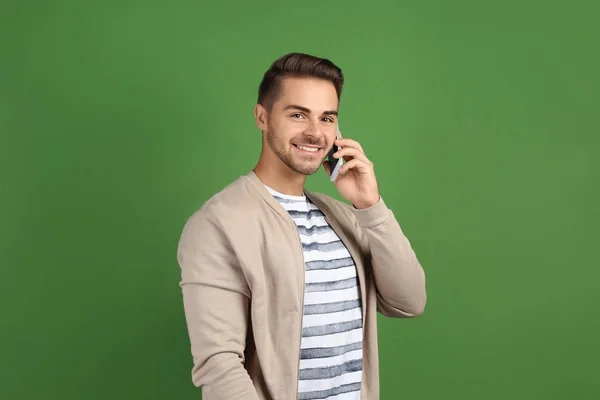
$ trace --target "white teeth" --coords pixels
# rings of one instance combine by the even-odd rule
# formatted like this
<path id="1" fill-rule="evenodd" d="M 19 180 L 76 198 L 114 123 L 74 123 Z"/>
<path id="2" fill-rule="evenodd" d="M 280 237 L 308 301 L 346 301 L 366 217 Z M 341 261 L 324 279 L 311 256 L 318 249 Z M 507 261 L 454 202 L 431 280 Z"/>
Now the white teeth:
<path id="1" fill-rule="evenodd" d="M 303 150 L 311 152 L 315 152 L 318 151 L 318 148 L 311 148 L 298 145 L 297 147 Z"/>

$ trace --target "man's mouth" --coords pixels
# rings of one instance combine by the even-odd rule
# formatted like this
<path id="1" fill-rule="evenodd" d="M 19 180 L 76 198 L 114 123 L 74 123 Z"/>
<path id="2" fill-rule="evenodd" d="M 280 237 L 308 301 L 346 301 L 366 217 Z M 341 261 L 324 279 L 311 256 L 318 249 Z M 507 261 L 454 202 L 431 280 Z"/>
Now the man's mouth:
<path id="1" fill-rule="evenodd" d="M 294 144 L 295 147 L 305 152 L 312 153 L 318 153 L 321 148 L 317 146 L 312 145 L 308 145 Z"/>

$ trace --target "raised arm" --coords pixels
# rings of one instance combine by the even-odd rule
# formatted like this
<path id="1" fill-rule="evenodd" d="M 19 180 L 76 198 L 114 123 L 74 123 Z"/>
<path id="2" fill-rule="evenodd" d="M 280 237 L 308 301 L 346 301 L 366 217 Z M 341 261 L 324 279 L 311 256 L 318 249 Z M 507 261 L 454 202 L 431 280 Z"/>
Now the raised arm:
<path id="1" fill-rule="evenodd" d="M 337 159 L 342 157 L 347 161 L 341 168 L 335 184 L 341 195 L 352 204 L 352 209 L 358 220 L 358 229 L 365 232 L 369 245 L 369 251 L 378 295 L 378 310 L 384 315 L 394 317 L 416 317 L 424 311 L 426 301 L 425 278 L 424 272 L 409 242 L 395 218 L 393 213 L 385 204 L 379 193 L 378 185 L 373 164 L 366 156 L 361 145 L 353 139 L 336 139 L 335 144 L 342 147 L 334 155 Z M 325 164 L 325 170 L 329 173 L 329 165 Z"/>

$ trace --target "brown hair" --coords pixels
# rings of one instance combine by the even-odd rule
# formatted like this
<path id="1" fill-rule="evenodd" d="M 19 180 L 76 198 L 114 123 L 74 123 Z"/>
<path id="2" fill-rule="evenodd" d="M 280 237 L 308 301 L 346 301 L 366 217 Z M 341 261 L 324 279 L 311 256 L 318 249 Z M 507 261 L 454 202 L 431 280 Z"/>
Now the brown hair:
<path id="1" fill-rule="evenodd" d="M 307 77 L 324 79 L 331 82 L 335 87 L 339 101 L 341 96 L 344 79 L 342 70 L 329 60 L 302 53 L 289 53 L 276 60 L 265 73 L 258 90 L 258 103 L 264 106 L 267 110 L 271 110 L 273 105 L 281 94 L 283 78 L 288 77 Z"/>

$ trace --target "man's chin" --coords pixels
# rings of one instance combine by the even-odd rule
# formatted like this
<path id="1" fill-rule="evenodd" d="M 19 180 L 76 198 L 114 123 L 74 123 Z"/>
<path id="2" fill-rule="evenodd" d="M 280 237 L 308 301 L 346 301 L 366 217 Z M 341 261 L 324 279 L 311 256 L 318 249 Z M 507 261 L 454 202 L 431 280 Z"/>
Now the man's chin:
<path id="1" fill-rule="evenodd" d="M 319 166 L 307 168 L 309 167 L 303 167 L 297 166 L 294 168 L 292 168 L 294 171 L 303 175 L 309 176 L 314 174 L 319 170 L 320 166 L 321 165 L 317 165 Z"/>

